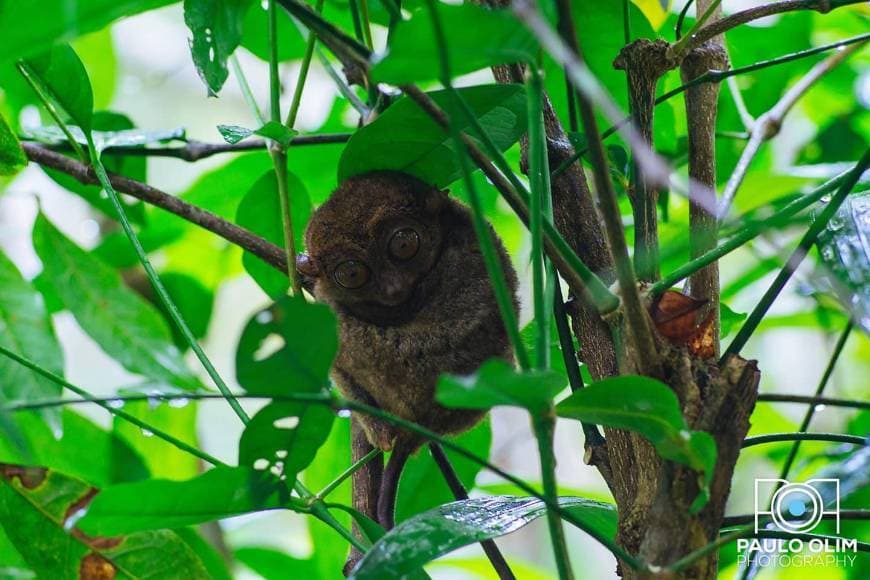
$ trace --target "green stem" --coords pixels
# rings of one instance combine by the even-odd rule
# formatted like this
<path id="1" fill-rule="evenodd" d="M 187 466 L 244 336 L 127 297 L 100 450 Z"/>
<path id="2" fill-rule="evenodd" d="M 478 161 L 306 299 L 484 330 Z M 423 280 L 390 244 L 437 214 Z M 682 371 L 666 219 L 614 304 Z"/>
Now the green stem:
<path id="1" fill-rule="evenodd" d="M 355 462 L 345 470 L 331 482 L 324 487 L 321 491 L 317 493 L 314 497 L 320 500 L 324 499 L 341 484 L 369 462 L 373 459 L 381 455 L 382 451 L 374 447 L 371 451 Z"/>
<path id="2" fill-rule="evenodd" d="M 555 470 L 555 458 L 553 452 L 555 420 L 551 414 L 534 419 L 534 430 L 539 450 L 542 480 L 544 495 L 550 502 L 558 504 L 558 491 Z M 547 518 L 557 569 L 560 580 L 569 580 L 573 579 L 570 560 L 561 519 L 553 509 L 547 509 Z"/>
<path id="3" fill-rule="evenodd" d="M 285 123 L 286 126 L 292 129 L 295 125 L 300 105 L 303 92 L 317 40 L 316 36 L 313 31 L 309 31 L 309 35 L 307 40 L 306 49 L 302 60 L 288 114 Z M 315 10 L 318 14 L 322 11 L 324 0 L 317 0 Z"/>
<path id="4" fill-rule="evenodd" d="M 813 222 L 790 257 L 785 265 L 738 332 L 736 336 L 725 352 L 723 357 L 738 354 L 757 328 L 774 301 L 808 253 L 818 236 L 841 205 L 866 169 L 870 164 L 870 148 L 868 148 L 855 167 L 851 170 L 834 196 Z"/>
<path id="5" fill-rule="evenodd" d="M 41 375 L 51 381 L 80 396 L 87 402 L 96 404 L 110 413 L 130 423 L 135 426 L 153 433 L 157 437 L 181 450 L 190 454 L 214 466 L 223 466 L 223 462 L 205 452 L 194 447 L 120 409 L 114 408 L 111 403 L 118 399 L 108 398 L 104 399 L 96 397 L 87 391 L 69 382 L 61 376 L 55 374 L 32 361 L 15 353 L 0 345 L 0 353 L 19 364 Z M 8 411 L 13 411 L 35 409 L 40 407 L 25 405 L 8 407 Z M 149 400 L 148 396 L 142 396 L 140 400 Z M 180 395 L 176 398 L 188 398 Z M 59 403 L 65 403 L 62 399 Z"/>
<path id="6" fill-rule="evenodd" d="M 717 247 L 690 261 L 681 266 L 648 288 L 648 294 L 653 297 L 660 294 L 695 272 L 739 248 L 766 231 L 790 224 L 790 218 L 815 203 L 842 184 L 849 175 L 848 171 L 826 182 L 811 192 L 791 202 L 778 211 L 761 221 L 751 221 L 735 233 L 726 241 Z"/>
<path id="7" fill-rule="evenodd" d="M 533 306 L 537 328 L 535 346 L 535 368 L 544 369 L 548 367 L 549 349 L 549 312 L 548 303 L 545 297 L 545 272 L 543 242 L 543 231 L 545 198 L 549 198 L 549 180 L 545 179 L 549 172 L 546 148 L 546 135 L 543 116 L 543 86 L 539 72 L 531 66 L 527 86 L 528 110 L 528 135 L 529 179 L 531 187 L 530 216 Z"/>
<path id="8" fill-rule="evenodd" d="M 300 278 L 295 266 L 296 262 L 295 236 L 293 231 L 291 202 L 290 198 L 286 151 L 284 145 L 273 141 L 269 148 L 275 171 L 281 217 L 285 256 L 287 265 L 287 272 L 291 282 L 293 295 L 300 296 L 302 291 Z M 278 63 L 277 8 L 275 0 L 269 0 L 269 35 L 270 53 L 269 64 L 271 121 L 281 124 L 280 97 L 281 90 Z M 297 83 L 296 92 L 301 94 L 301 85 Z M 311 38 L 315 37 L 312 31 Z"/>
<path id="9" fill-rule="evenodd" d="M 523 369 L 530 369 L 530 361 L 520 334 L 513 299 L 507 285 L 503 267 L 494 243 L 492 230 L 485 220 L 481 201 L 472 178 L 467 149 L 462 141 L 455 122 L 449 122 L 449 130 L 455 145 L 464 183 L 468 193 L 472 216 L 472 222 L 503 323 L 514 350 L 519 366 Z M 449 58 L 441 21 L 433 0 L 427 0 L 427 6 L 432 18 L 434 32 L 440 56 L 442 82 L 448 89 L 453 97 L 453 101 L 460 109 L 463 103 L 458 92 L 454 90 L 451 82 Z"/>
<path id="10" fill-rule="evenodd" d="M 696 21 L 693 27 L 681 38 L 673 45 L 671 50 L 675 54 L 681 54 L 687 44 L 692 38 L 698 30 L 700 30 L 717 9 L 721 2 L 721 0 L 714 0 Z"/>
<path id="11" fill-rule="evenodd" d="M 812 405 L 821 405 L 861 409 L 866 409 L 870 410 L 870 401 L 864 401 L 823 397 L 817 397 L 771 393 L 760 393 L 756 399 L 760 402 L 773 402 L 796 403 Z"/>
<path id="12" fill-rule="evenodd" d="M 68 126 L 63 122 L 57 109 L 52 102 L 39 85 L 34 79 L 35 74 L 24 61 L 18 61 L 17 66 L 18 70 L 32 89 L 35 92 L 49 114 L 68 140 L 70 146 L 83 163 L 87 163 L 88 158 L 80 144 L 73 136 Z"/>
<path id="13" fill-rule="evenodd" d="M 833 433 L 777 433 L 746 438 L 742 443 L 741 448 L 746 448 L 758 445 L 777 442 L 798 441 L 820 441 L 846 443 L 865 446 L 868 442 L 868 438 L 866 437 Z"/>
<path id="14" fill-rule="evenodd" d="M 373 49 L 370 21 L 367 0 L 359 0 L 360 4 L 360 15 L 362 22 L 363 39 L 365 44 L 370 50 Z"/>

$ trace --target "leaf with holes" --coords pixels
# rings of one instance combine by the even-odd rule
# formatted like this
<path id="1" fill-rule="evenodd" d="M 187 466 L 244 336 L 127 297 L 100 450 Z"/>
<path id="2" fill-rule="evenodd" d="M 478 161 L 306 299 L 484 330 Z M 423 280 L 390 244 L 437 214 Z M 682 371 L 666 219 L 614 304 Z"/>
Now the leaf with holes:
<path id="1" fill-rule="evenodd" d="M 67 309 L 73 314 L 80 325 L 107 353 L 132 372 L 179 387 L 197 388 L 200 384 L 187 368 L 178 349 L 173 345 L 167 326 L 155 309 L 127 287 L 117 272 L 69 240 L 50 223 L 41 213 L 34 227 L 34 247 L 43 263 L 44 273 L 54 292 Z"/>
<path id="2" fill-rule="evenodd" d="M 567 382 L 564 376 L 552 370 L 516 372 L 506 361 L 499 359 L 489 359 L 475 373 L 466 376 L 444 375 L 440 377 L 436 389 L 436 398 L 444 406 L 479 409 L 488 409 L 495 406 L 506 405 L 522 407 L 534 413 L 544 410 L 552 403 L 554 397 L 565 387 Z"/>
<path id="3" fill-rule="evenodd" d="M 0 464 L 0 525 L 21 556 L 40 578 L 147 578 L 166 574 L 166 562 L 172 562 L 172 578 L 206 579 L 208 575 L 202 563 L 188 545 L 171 530 L 159 530 L 115 537 L 91 536 L 82 531 L 77 524 L 83 510 L 88 509 L 98 490 L 79 480 L 42 468 Z"/>
<path id="4" fill-rule="evenodd" d="M 276 176 L 274 170 L 268 170 L 250 188 L 239 203 L 235 222 L 282 248 L 284 247 L 284 230 Z M 274 300 L 286 294 L 290 284 L 287 276 L 251 253 L 245 252 L 242 258 L 243 267 L 265 293 Z M 297 251 L 303 249 L 303 234 L 311 213 L 311 204 L 304 184 L 292 173 L 288 172 L 288 186 L 291 205 L 291 219 Z"/>
<path id="5" fill-rule="evenodd" d="M 269 470 L 275 476 L 288 481 L 294 481 L 297 474 L 311 463 L 320 447 L 327 440 L 334 418 L 334 412 L 328 407 L 321 405 L 310 405 L 294 402 L 271 403 L 258 412 L 246 427 L 239 442 L 239 465 L 261 471 Z"/>
<path id="6" fill-rule="evenodd" d="M 449 503 L 418 515 L 396 526 L 373 545 L 349 576 L 352 580 L 371 580 L 387 578 L 399 578 L 416 570 L 431 560 L 457 549 L 480 541 L 499 537 L 517 530 L 546 513 L 546 504 L 535 498 L 519 498 L 507 496 L 470 499 Z M 558 500 L 562 507 L 606 537 L 614 537 L 616 530 L 616 511 L 612 505 L 576 497 L 563 497 Z"/>
<path id="7" fill-rule="evenodd" d="M 190 45 L 191 52 L 194 63 L 200 76 L 207 85 L 210 95 L 214 95 L 220 90 L 228 76 L 227 60 L 242 41 L 242 24 L 245 15 L 253 0 L 184 0 L 184 19 L 193 36 Z"/>
<path id="8" fill-rule="evenodd" d="M 457 161 L 451 137 L 413 101 L 406 97 L 398 101 L 371 123 L 357 130 L 347 144 L 340 159 L 338 171 L 339 181 L 374 170 L 394 170 L 406 172 L 438 187 L 444 187 L 461 177 L 461 169 Z M 485 85 L 458 89 L 473 113 L 501 151 L 505 151 L 526 131 L 526 102 L 524 88 L 520 85 Z M 440 108 L 449 110 L 452 98 L 446 90 L 427 93 Z M 460 114 L 458 128 L 476 138 L 476 133 Z"/>
<path id="9" fill-rule="evenodd" d="M 651 378 L 640 376 L 621 376 L 598 381 L 572 394 L 556 406 L 556 415 L 614 428 L 630 430 L 639 433 L 651 442 L 661 457 L 684 464 L 701 474 L 699 485 L 701 491 L 692 509 L 700 509 L 706 501 L 716 459 L 716 445 L 712 437 L 706 432 L 688 430 L 676 395 L 666 384 Z"/>
<path id="10" fill-rule="evenodd" d="M 195 478 L 182 481 L 153 479 L 107 487 L 98 494 L 79 523 L 80 529 L 89 534 L 113 535 L 165 528 L 172 528 L 212 521 L 245 513 L 291 506 L 289 491 L 284 484 L 267 472 L 259 472 L 241 467 L 234 468 L 222 466 L 210 470 Z"/>
<path id="11" fill-rule="evenodd" d="M 291 392 L 317 392 L 328 386 L 328 373 L 338 348 L 338 340 L 335 316 L 327 306 L 319 304 L 310 304 L 299 298 L 285 297 L 255 315 L 244 328 L 236 353 L 236 371 L 239 384 L 250 394 L 263 395 L 279 395 Z"/>
<path id="12" fill-rule="evenodd" d="M 42 297 L 21 275 L 10 259 L 0 251 L 0 345 L 34 362 L 56 374 L 62 375 L 64 368 L 62 351 L 56 337 Z M 0 403 L 5 404 L 55 398 L 61 394 L 63 387 L 0 354 Z M 50 423 L 56 431 L 61 427 L 58 410 L 46 409 L 40 412 Z"/>

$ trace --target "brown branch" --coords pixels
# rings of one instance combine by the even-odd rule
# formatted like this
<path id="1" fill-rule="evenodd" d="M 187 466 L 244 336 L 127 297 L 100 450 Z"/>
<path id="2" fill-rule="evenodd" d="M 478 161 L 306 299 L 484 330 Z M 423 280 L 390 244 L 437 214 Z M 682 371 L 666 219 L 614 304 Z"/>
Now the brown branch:
<path id="1" fill-rule="evenodd" d="M 813 10 L 824 14 L 834 9 L 848 5 L 860 3 L 866 0 L 784 0 L 750 8 L 733 14 L 704 26 L 688 39 L 685 45 L 681 47 L 680 53 L 684 54 L 693 49 L 698 47 L 713 38 L 733 28 L 764 17 L 799 10 Z"/>
<path id="2" fill-rule="evenodd" d="M 796 103 L 817 81 L 867 43 L 863 41 L 844 48 L 818 63 L 790 88 L 774 106 L 756 120 L 750 131 L 750 139 L 724 189 L 717 210 L 719 219 L 724 218 L 727 214 L 739 188 L 748 172 L 749 167 L 763 144 L 778 134 L 784 119 Z"/>
<path id="3" fill-rule="evenodd" d="M 716 167 L 715 134 L 720 87 L 719 83 L 704 83 L 689 88 L 685 96 L 687 123 L 688 128 L 690 224 L 689 238 L 691 258 L 695 258 L 716 247 L 718 236 L 718 225 L 715 211 L 716 205 Z M 719 35 L 712 40 L 690 51 L 681 64 L 682 80 L 687 83 L 711 70 L 721 71 L 729 69 L 729 58 Z M 714 350 L 718 357 L 719 351 L 719 275 L 718 262 L 714 262 L 691 275 L 689 282 L 689 294 L 695 298 L 707 302 L 706 309 L 713 322 Z M 703 12 L 709 5 L 710 0 L 699 3 L 698 10 Z M 714 12 L 713 17 L 720 16 Z M 716 10 L 721 12 L 721 6 Z"/>
<path id="4" fill-rule="evenodd" d="M 268 146 L 265 139 L 249 139 L 235 144 L 223 143 L 210 143 L 193 140 L 187 141 L 185 146 L 156 148 L 130 147 L 112 147 L 104 150 L 102 155 L 158 157 L 175 158 L 190 162 L 194 162 L 217 154 L 242 152 L 258 150 L 267 150 Z M 351 133 L 337 133 L 333 134 L 319 134 L 294 137 L 290 143 L 290 147 L 327 144 L 338 144 L 347 142 L 351 138 Z M 55 151 L 70 151 L 68 145 L 41 145 L 45 148 Z"/>
<path id="5" fill-rule="evenodd" d="M 253 254 L 278 270 L 287 273 L 286 260 L 282 249 L 248 230 L 230 222 L 210 212 L 146 184 L 117 174 L 109 174 L 110 181 L 117 191 L 124 193 L 174 214 L 211 232 Z M 81 183 L 87 185 L 99 185 L 96 175 L 90 167 L 76 160 L 37 144 L 25 142 L 22 147 L 29 159 L 33 162 L 69 175 Z"/>

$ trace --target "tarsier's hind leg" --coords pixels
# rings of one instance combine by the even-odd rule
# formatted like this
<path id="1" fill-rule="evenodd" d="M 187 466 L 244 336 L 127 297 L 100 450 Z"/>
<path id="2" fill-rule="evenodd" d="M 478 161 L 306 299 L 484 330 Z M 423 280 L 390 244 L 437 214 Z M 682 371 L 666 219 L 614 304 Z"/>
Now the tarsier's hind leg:
<path id="1" fill-rule="evenodd" d="M 396 438 L 393 449 L 382 478 L 377 508 L 377 521 L 387 530 L 393 529 L 395 522 L 395 507 L 398 487 L 401 474 L 406 463 L 411 454 L 420 446 L 420 440 L 415 437 L 402 434 Z"/>
<path id="2" fill-rule="evenodd" d="M 352 475 L 352 506 L 359 512 L 377 521 L 377 514 L 378 502 L 384 469 L 382 456 L 376 456 Z M 352 461 L 355 462 L 361 459 L 374 449 L 370 443 L 359 419 L 355 415 L 351 417 L 352 455 Z M 343 569 L 346 577 L 364 555 L 353 546 Z M 363 536 L 355 521 L 353 527 L 353 533 L 358 537 Z"/>

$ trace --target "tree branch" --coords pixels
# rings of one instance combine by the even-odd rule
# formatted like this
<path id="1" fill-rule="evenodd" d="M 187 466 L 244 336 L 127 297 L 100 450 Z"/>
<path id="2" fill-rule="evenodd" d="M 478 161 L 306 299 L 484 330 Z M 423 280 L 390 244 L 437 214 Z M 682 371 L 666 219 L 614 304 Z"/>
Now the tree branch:
<path id="1" fill-rule="evenodd" d="M 249 231 L 210 212 L 146 184 L 120 175 L 110 173 L 109 177 L 111 185 L 119 192 L 124 193 L 150 204 L 159 207 L 209 231 L 253 254 L 278 270 L 287 273 L 286 262 L 282 249 Z M 99 185 L 96 175 L 90 167 L 76 160 L 37 144 L 25 142 L 22 147 L 29 159 L 35 163 L 65 173 L 85 185 Z"/>

